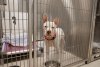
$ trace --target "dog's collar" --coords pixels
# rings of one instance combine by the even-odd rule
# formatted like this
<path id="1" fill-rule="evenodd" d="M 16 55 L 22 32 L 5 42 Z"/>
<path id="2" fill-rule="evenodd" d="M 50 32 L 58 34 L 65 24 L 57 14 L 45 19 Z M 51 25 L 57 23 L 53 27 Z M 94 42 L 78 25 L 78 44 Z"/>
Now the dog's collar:
<path id="1" fill-rule="evenodd" d="M 53 36 L 51 39 L 46 38 L 46 36 L 44 36 L 44 39 L 49 40 L 54 40 L 56 38 L 56 34 L 54 38 Z"/>
<path id="2" fill-rule="evenodd" d="M 57 37 L 52 37 L 52 39 L 47 39 L 46 37 L 46 40 L 53 40 Z"/>

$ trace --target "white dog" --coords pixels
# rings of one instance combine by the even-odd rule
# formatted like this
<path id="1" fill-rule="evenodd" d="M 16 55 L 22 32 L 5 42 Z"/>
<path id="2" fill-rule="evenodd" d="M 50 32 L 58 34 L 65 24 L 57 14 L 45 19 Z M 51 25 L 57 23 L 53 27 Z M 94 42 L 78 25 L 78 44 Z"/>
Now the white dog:
<path id="1" fill-rule="evenodd" d="M 59 23 L 59 19 L 57 18 L 56 18 L 52 21 L 48 21 L 48 18 L 45 14 L 43 17 L 43 23 L 44 21 L 43 25 L 44 37 L 46 45 L 46 58 L 48 61 L 49 55 L 50 51 L 49 53 L 49 47 L 54 46 L 56 53 L 57 51 L 56 58 L 57 56 L 57 61 L 62 62 L 60 60 L 62 52 L 64 45 L 65 42 L 64 39 L 65 34 L 64 36 L 64 31 L 60 28 L 57 27 Z"/>

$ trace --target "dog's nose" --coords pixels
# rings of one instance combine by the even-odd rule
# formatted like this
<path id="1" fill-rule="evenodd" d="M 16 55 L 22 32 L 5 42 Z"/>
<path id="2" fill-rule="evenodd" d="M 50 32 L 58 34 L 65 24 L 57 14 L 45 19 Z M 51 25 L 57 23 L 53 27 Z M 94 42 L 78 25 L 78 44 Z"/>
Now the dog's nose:
<path id="1" fill-rule="evenodd" d="M 51 33 L 50 29 L 48 32 L 47 30 L 47 34 L 50 34 Z"/>

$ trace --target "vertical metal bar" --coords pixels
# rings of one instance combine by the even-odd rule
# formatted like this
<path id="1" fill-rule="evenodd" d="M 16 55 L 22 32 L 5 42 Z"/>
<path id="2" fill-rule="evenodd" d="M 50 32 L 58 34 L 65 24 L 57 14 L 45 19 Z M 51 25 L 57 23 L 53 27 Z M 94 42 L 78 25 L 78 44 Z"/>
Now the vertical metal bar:
<path id="1" fill-rule="evenodd" d="M 66 49 L 69 50 L 69 47 L 67 45 L 68 41 L 69 41 L 65 35 L 65 40 L 67 40 L 67 42 L 65 42 L 65 46 L 67 46 Z M 65 56 L 65 60 L 64 58 L 63 62 L 66 61 L 66 58 L 67 60 L 69 56 L 67 51 L 64 52 L 66 52 Z M 63 0 L 64 4 L 68 1 L 67 0 Z M 67 14 L 63 15 L 66 16 L 66 15 Z M 66 6 L 65 9 L 67 8 Z M 63 17 L 63 16 L 62 15 L 62 17 Z M 65 20 L 65 19 L 64 18 L 64 20 Z M 68 36 L 68 33 L 67 34 Z M 68 65 L 68 62 L 67 63 Z"/>
<path id="2" fill-rule="evenodd" d="M 19 6 L 20 8 L 19 4 L 20 6 L 19 2 L 20 4 L 19 0 L 18 1 L 18 27 L 19 39 L 19 46 L 20 44 L 20 25 L 19 16 L 20 18 L 19 13 Z M 20 54 L 19 58 L 20 56 L 20 60 L 21 60 L 21 54 Z M 21 61 L 18 61 L 20 62 L 20 67 L 21 65 Z M 20 51 L 20 50 L 19 49 L 19 51 Z"/>
<path id="3" fill-rule="evenodd" d="M 37 38 L 37 10 L 38 8 L 37 7 L 38 3 L 37 5 L 37 0 L 34 0 L 34 18 L 33 31 L 33 41 L 34 43 Z M 34 45 L 34 61 L 33 59 L 34 63 L 34 67 L 37 67 L 37 47 L 38 46 Z"/>
<path id="4" fill-rule="evenodd" d="M 12 31 L 11 21 L 10 16 L 10 7 L 9 0 L 8 1 L 8 5 L 9 17 L 9 22 L 10 34 Z M 11 40 L 11 39 L 10 38 L 10 40 Z"/>
<path id="5" fill-rule="evenodd" d="M 38 0 L 37 1 L 37 13 L 36 11 L 37 15 L 37 26 L 36 27 L 37 31 L 36 29 L 37 34 L 36 39 L 38 39 L 39 32 L 38 31 L 38 27 L 39 23 L 38 22 L 38 17 L 39 13 L 38 15 L 39 4 Z M 37 62 L 37 67 L 39 66 L 39 61 L 40 61 L 37 57 L 37 61 L 36 64 Z M 38 51 L 36 51 L 37 53 L 38 56 Z M 38 42 L 37 40 L 37 44 L 38 46 Z M 38 48 L 38 47 L 37 46 L 37 48 Z M 36 48 L 36 50 L 37 50 L 37 49 Z"/>
<path id="6" fill-rule="evenodd" d="M 38 5 L 39 3 L 39 6 L 40 14 L 39 11 L 37 11 L 39 16 L 39 20 L 38 23 L 39 21 L 39 26 L 41 25 L 41 21 L 40 20 L 41 20 L 40 15 L 41 17 L 41 0 L 39 0 Z M 41 33 L 40 26 L 39 28 L 39 32 L 38 30 L 39 34 L 38 33 L 39 37 L 37 38 L 41 39 Z M 40 63 L 39 67 L 41 67 L 42 61 L 41 62 L 42 58 L 40 55 Z M 42 44 L 40 40 L 40 43 L 37 45 L 41 45 L 39 46 L 40 48 Z M 41 54 L 40 50 L 38 54 L 41 55 Z M 45 2 L 45 1 L 44 0 L 44 2 Z M 38 47 L 37 46 L 37 48 L 38 48 Z M 38 52 L 38 51 L 37 50 L 37 52 Z"/>
<path id="7" fill-rule="evenodd" d="M 66 55 L 66 56 L 69 61 L 69 59 L 70 56 L 68 52 Z M 66 39 L 68 40 L 67 43 L 68 44 L 70 44 L 71 46 L 70 41 L 70 39 Z M 68 45 L 67 50 L 68 48 L 69 53 L 70 51 L 70 46 Z M 69 5 L 69 3 L 67 7 L 64 8 L 67 9 L 70 11 L 68 7 Z M 68 36 L 65 38 L 69 38 L 70 37 L 68 32 Z M 65 0 L 65 6 L 67 1 L 68 3 L 68 0 Z M 66 15 L 65 14 L 65 16 L 66 16 Z M 69 30 L 68 29 L 68 31 L 69 31 Z M 68 63 L 69 65 L 69 62 Z"/>
<path id="8" fill-rule="evenodd" d="M 2 9 L 0 11 L 0 62 L 1 66 L 5 67 L 4 66 L 4 60 L 2 52 L 2 47 L 3 43 L 2 43 L 3 31 L 3 25 L 2 21 L 3 21 Z M 1 9 L 2 7 L 3 9 L 3 5 L 1 5 Z"/>
<path id="9" fill-rule="evenodd" d="M 28 6 L 29 5 L 28 18 L 28 39 L 29 51 L 29 67 L 33 67 L 32 60 L 32 50 L 33 46 L 32 39 L 32 35 L 33 31 L 32 33 L 33 29 L 32 30 L 33 26 L 33 6 L 32 8 L 33 4 L 33 0 L 29 0 Z M 34 36 L 34 35 L 33 34 L 33 36 Z"/>
<path id="10" fill-rule="evenodd" d="M 80 50 L 83 50 L 79 52 L 81 55 L 82 57 L 82 54 L 85 58 L 85 52 L 86 54 L 85 50 L 87 50 L 86 46 L 83 46 L 83 44 L 81 45 L 86 48 L 82 48 L 80 45 Z M 83 9 L 81 10 L 82 14 L 81 16 L 84 16 L 86 12 L 89 12 L 85 10 L 87 9 Z M 82 27 L 82 23 L 85 22 L 86 21 L 87 22 L 89 20 L 83 20 L 83 22 L 81 23 L 81 27 Z M 83 2 L 83 7 L 85 7 L 86 2 L 87 1 Z M 83 43 L 83 41 L 81 38 L 81 43 Z M 81 30 L 83 29 L 81 28 L 80 28 Z M 84 54 L 81 53 L 82 51 L 83 53 Z"/>
<path id="11" fill-rule="evenodd" d="M 75 34 L 75 39 L 76 43 L 73 44 L 75 45 L 73 51 L 74 51 L 76 47 L 76 54 L 79 54 L 80 53 L 78 44 L 77 40 L 80 40 L 78 38 L 80 37 L 76 35 Z M 81 8 L 78 8 L 74 9 L 74 7 L 73 10 L 75 10 L 77 13 L 79 11 L 79 13 Z M 77 61 L 78 60 L 77 57 L 75 57 L 72 63 Z M 72 22 L 76 22 L 75 23 L 76 26 L 79 21 L 77 20 Z M 78 1 L 79 3 L 79 0 L 75 0 Z M 78 7 L 78 6 L 77 5 L 77 7 Z M 78 10 L 78 9 L 79 9 L 80 10 Z M 80 27 L 80 29 L 81 29 L 81 28 Z M 74 33 L 74 32 L 73 31 L 73 33 Z M 76 59 L 75 60 L 75 58 L 76 58 Z"/>
<path id="12" fill-rule="evenodd" d="M 91 45 L 93 45 L 94 33 L 95 25 L 96 13 L 97 1 L 98 0 L 93 0 L 93 3 L 91 15 L 92 17 L 91 18 L 91 22 L 90 35 L 89 45 L 88 54 L 88 62 L 91 62 L 92 60 L 92 50 L 93 46 Z"/>
<path id="13" fill-rule="evenodd" d="M 27 19 L 25 18 L 23 18 L 25 14 L 23 16 L 23 11 L 26 9 L 23 9 L 25 6 L 23 7 L 24 4 L 23 3 L 25 1 L 22 0 L 22 29 L 23 31 L 22 30 L 23 36 L 23 45 L 24 47 L 24 43 L 25 45 L 24 40 L 25 42 L 24 38 L 25 37 L 24 34 L 24 29 L 25 27 L 24 28 L 25 23 L 23 22 Z M 24 66 L 23 64 L 24 67 L 25 67 L 25 61 L 23 61 Z M 23 59 L 25 56 L 26 55 L 23 55 Z M 24 52 L 24 48 L 23 47 L 23 52 Z M 25 13 L 26 13 L 26 12 L 25 11 Z"/>
<path id="14" fill-rule="evenodd" d="M 43 64 L 45 61 L 45 45 L 44 44 L 46 43 L 43 43 L 43 51 L 44 49 L 43 56 Z M 44 1 L 40 1 L 41 7 L 42 8 L 43 6 L 42 2 Z M 45 11 L 42 12 L 45 13 L 46 13 L 46 3 L 45 5 Z M 41 18 L 42 25 L 43 27 L 43 19 Z M 45 0 L 44 2 L 45 4 L 47 0 Z M 42 28 L 42 32 L 43 34 L 43 30 Z M 42 16 L 40 16 L 43 17 L 43 13 Z M 44 64 L 43 67 L 45 67 Z M 44 41 L 43 40 L 43 42 L 44 42 Z M 42 10 L 42 9 L 41 9 L 41 10 Z"/>
<path id="15" fill-rule="evenodd" d="M 38 4 L 39 4 L 38 11 L 39 9 L 38 14 L 38 19 L 39 17 L 38 22 L 38 40 L 41 39 L 41 33 L 42 35 L 40 27 L 41 23 L 40 21 L 41 11 L 41 4 L 39 2 L 42 2 L 39 0 Z M 37 56 L 37 58 L 39 54 L 40 57 L 38 58 L 40 59 L 39 62 L 40 60 L 39 67 L 41 67 L 41 63 L 42 63 L 41 59 L 42 59 L 40 55 L 41 55 L 40 52 L 41 51 L 36 51 L 38 52 Z M 38 45 L 40 45 L 39 48 L 41 47 L 41 42 L 40 40 Z M 40 12 L 39 13 L 39 11 L 40 11 Z M 38 47 L 37 46 L 37 48 L 38 48 Z"/>
<path id="16" fill-rule="evenodd" d="M 5 42 L 8 39 L 6 37 L 7 30 L 6 29 L 8 28 L 6 26 L 5 16 L 4 16 L 4 28 L 5 28 L 4 32 L 5 31 Z M 4 9 L 4 13 L 5 13 L 5 7 L 3 6 Z M 5 59 L 5 57 L 2 58 Z M 7 60 L 8 58 L 6 58 Z M 7 49 L 7 48 L 6 49 Z M 3 55 L 4 56 L 4 55 Z M 8 62 L 7 63 L 8 63 Z M 8 65 L 8 64 L 7 65 Z"/>
<path id="17" fill-rule="evenodd" d="M 26 6 L 27 12 L 26 16 L 27 20 L 26 25 L 27 33 L 28 35 L 28 25 L 29 21 L 28 23 L 29 19 L 29 0 L 26 0 Z M 29 61 L 27 60 L 27 66 L 26 67 L 30 66 L 28 65 Z M 28 59 L 29 54 L 27 52 L 27 57 Z M 27 34 L 27 38 L 28 40 L 28 36 Z M 28 47 L 27 50 L 29 49 Z M 28 6 L 27 7 L 27 5 L 28 5 Z M 28 45 L 28 42 L 27 43 Z"/>
<path id="18" fill-rule="evenodd" d="M 16 26 L 16 21 L 14 20 L 13 19 L 14 27 L 14 34 L 15 46 L 16 44 L 16 27 L 15 24 Z M 15 0 L 13 0 L 13 17 L 17 18 L 15 16 Z M 17 65 L 17 57 L 16 59 L 17 56 L 15 54 L 16 63 L 15 61 L 16 65 Z M 12 59 L 14 59 L 13 55 L 12 54 Z M 15 49 L 15 53 L 16 53 L 16 47 Z"/>
<path id="19" fill-rule="evenodd" d="M 72 41 L 69 41 L 71 46 L 69 47 L 69 51 L 72 52 L 73 43 L 72 36 L 70 40 Z M 70 29 L 71 31 L 69 32 L 72 32 L 73 29 L 72 24 L 73 26 L 73 21 L 71 19 L 71 25 Z M 72 11 L 73 9 L 72 8 L 68 8 L 70 13 L 71 13 L 70 15 L 74 14 L 72 12 L 74 11 Z M 71 56 L 71 54 L 69 54 L 69 59 Z M 69 65 L 71 62 L 70 58 L 69 60 L 69 62 L 70 60 Z M 73 19 L 73 17 L 70 18 Z"/>
<path id="20" fill-rule="evenodd" d="M 8 4 L 9 16 L 9 22 L 11 27 L 10 36 L 10 44 L 11 42 L 11 34 L 13 29 L 12 28 L 11 16 L 11 8 L 10 3 L 11 5 L 10 0 L 8 0 Z M 12 62 L 12 51 L 11 53 L 11 58 L 7 57 L 7 59 L 11 59 Z M 10 64 L 13 65 L 13 63 Z M 8 62 L 7 61 L 7 63 L 8 63 Z"/>
<path id="21" fill-rule="evenodd" d="M 60 53 L 59 45 L 61 44 L 57 43 L 56 42 L 56 47 L 54 47 L 55 49 L 56 54 L 57 58 L 56 57 L 55 61 L 60 63 L 60 56 L 59 51 Z M 58 9 L 59 5 L 58 7 L 57 4 L 55 4 L 57 12 L 56 13 L 56 17 L 55 15 L 53 19 L 58 18 L 59 14 L 58 11 L 59 13 Z M 60 33 L 58 28 L 57 33 L 59 34 Z M 59 36 L 57 36 L 58 38 L 59 40 Z M 59 49 L 59 50 L 58 51 L 58 49 Z M 57 54 L 58 54 L 58 55 L 57 56 Z"/>
<path id="22" fill-rule="evenodd" d="M 10 7 L 9 0 L 8 1 L 8 5 L 9 17 L 9 24 L 10 34 L 12 32 L 11 25 L 10 14 Z M 11 42 L 11 35 L 10 37 L 10 44 Z M 7 60 L 9 58 L 7 55 Z M 6 61 L 8 62 L 8 60 Z M 8 67 L 8 63 L 7 64 Z M 7 19 L 8 19 L 8 18 L 7 17 Z"/>

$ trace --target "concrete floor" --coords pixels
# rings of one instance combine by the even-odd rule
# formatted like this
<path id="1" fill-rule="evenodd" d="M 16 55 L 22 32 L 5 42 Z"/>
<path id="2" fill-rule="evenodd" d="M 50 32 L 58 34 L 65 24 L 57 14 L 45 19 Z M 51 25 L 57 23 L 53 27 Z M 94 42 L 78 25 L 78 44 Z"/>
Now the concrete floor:
<path id="1" fill-rule="evenodd" d="M 78 61 L 82 60 L 82 59 L 70 53 L 66 52 L 65 54 L 64 52 L 62 59 L 61 57 L 62 60 L 61 65 L 64 66 Z M 17 65 L 23 67 L 29 67 L 29 59 L 25 59 L 27 60 L 23 60 L 14 62 L 8 63 L 1 65 L 0 66 L 1 67 L 8 67 L 13 65 Z M 39 63 L 36 63 L 36 67 L 44 67 L 44 63 L 46 60 L 46 55 L 43 57 L 39 57 L 36 59 L 37 60 L 35 61 Z M 33 65 L 33 60 L 35 59 L 32 59 L 32 63 Z M 53 58 L 54 59 L 57 57 Z M 67 58 L 66 56 L 67 54 Z M 68 55 L 69 55 L 69 56 L 68 57 Z"/>
<path id="2" fill-rule="evenodd" d="M 80 66 L 77 67 L 99 67 L 100 67 L 100 60 L 96 60 L 98 61 L 91 62 L 91 63 Z M 1 66 L 0 64 L 0 67 L 5 67 L 9 67 L 9 65 L 20 64 L 21 63 L 21 67 L 28 67 L 29 63 L 28 64 L 29 60 L 25 61 L 24 60 L 24 64 L 22 60 L 22 62 L 20 62 L 15 63 L 15 62 L 11 64 L 8 64 L 8 66 L 7 65 Z M 72 67 L 76 67 L 77 66 L 74 66 Z"/>
<path id="3" fill-rule="evenodd" d="M 93 62 L 92 62 L 88 64 L 81 66 L 82 67 L 100 67 L 100 60 L 98 60 Z"/>
<path id="4" fill-rule="evenodd" d="M 70 64 L 74 62 L 77 62 L 78 61 L 82 59 L 68 52 L 64 52 L 63 54 L 63 58 L 61 59 L 63 59 L 65 63 L 62 62 L 62 66 L 64 66 Z M 29 65 L 29 59 L 25 59 L 27 60 L 23 60 L 19 61 L 6 64 L 0 65 L 0 67 L 8 67 L 14 65 L 18 65 L 22 67 L 28 67 Z M 88 64 L 80 66 L 81 67 L 100 67 L 100 60 L 98 60 L 93 62 L 92 62 Z M 44 62 L 42 61 L 46 61 L 45 57 L 46 59 L 45 55 L 46 56 L 44 53 L 44 57 L 40 57 L 36 59 L 39 59 L 36 61 L 38 61 L 37 65 L 39 65 L 35 67 L 45 67 L 43 66 Z M 45 50 L 44 52 L 46 53 Z M 77 66 L 72 66 L 75 67 Z M 33 59 L 31 60 L 33 61 Z M 67 57 L 66 58 L 66 56 L 67 56 Z M 66 61 L 65 62 L 65 60 L 66 60 Z M 75 61 L 75 60 L 76 60 L 77 61 Z M 33 63 L 34 62 L 32 62 L 32 63 Z"/>

